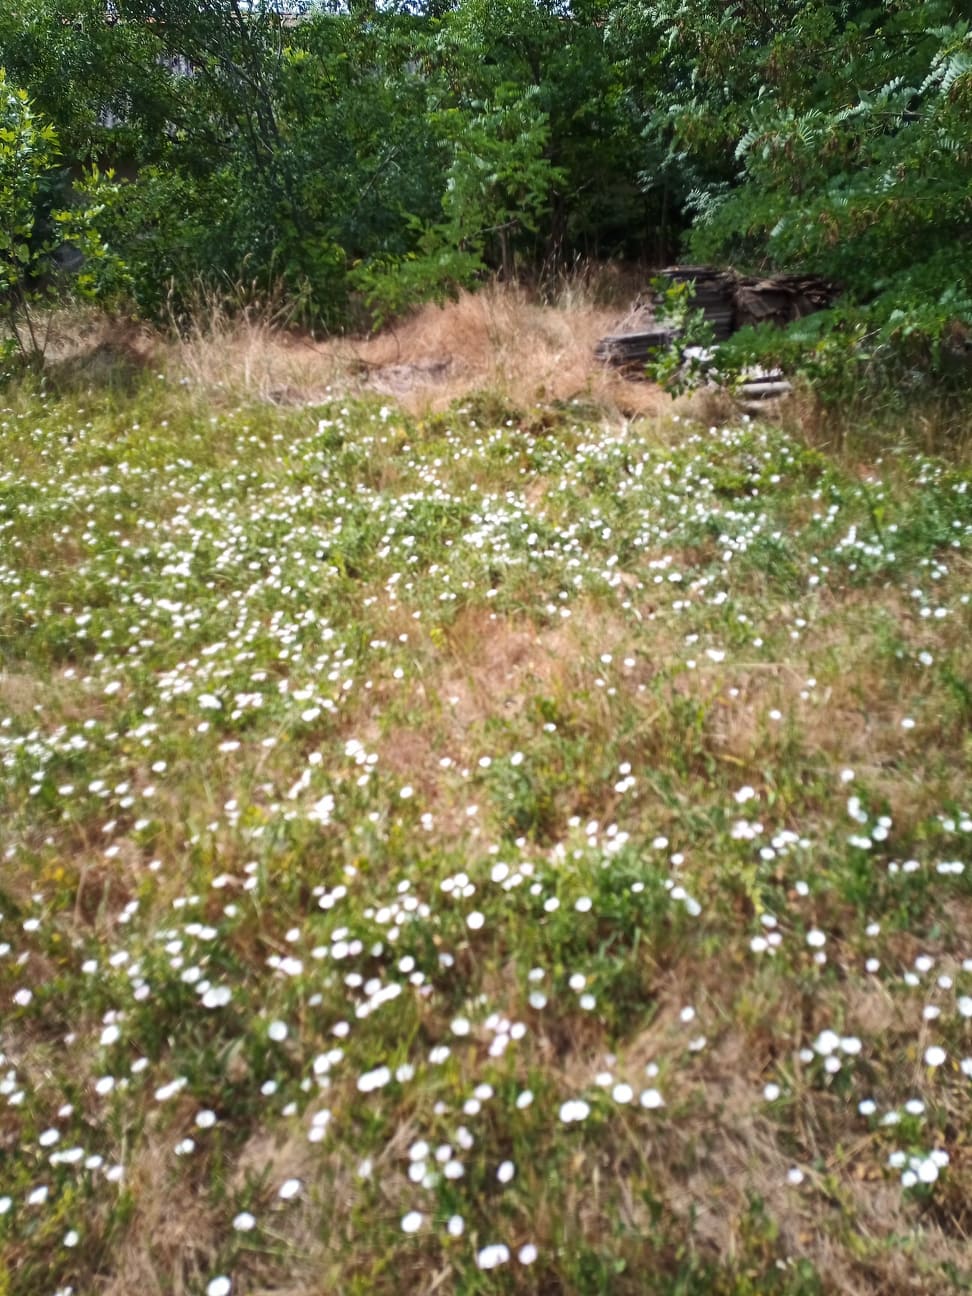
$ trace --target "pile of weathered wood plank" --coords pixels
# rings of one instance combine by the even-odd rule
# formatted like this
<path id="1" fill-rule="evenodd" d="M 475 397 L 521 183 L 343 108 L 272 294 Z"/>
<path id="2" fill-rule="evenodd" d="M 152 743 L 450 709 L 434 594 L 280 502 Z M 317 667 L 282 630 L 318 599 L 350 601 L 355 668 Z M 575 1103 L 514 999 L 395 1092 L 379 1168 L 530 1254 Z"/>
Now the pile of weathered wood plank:
<path id="1" fill-rule="evenodd" d="M 735 277 L 731 272 L 700 265 L 673 266 L 661 272 L 661 277 L 673 285 L 685 283 L 693 284 L 690 302 L 691 309 L 702 309 L 707 323 L 711 326 L 715 342 L 725 341 L 735 329 Z"/>
<path id="2" fill-rule="evenodd" d="M 660 324 L 653 324 L 650 319 L 629 317 L 619 325 L 619 330 L 600 339 L 595 350 L 595 357 L 620 368 L 627 369 L 637 365 L 643 367 L 656 352 L 670 346 L 676 340 L 677 330 Z"/>
<path id="3" fill-rule="evenodd" d="M 736 330 L 749 324 L 772 323 L 781 326 L 829 305 L 837 294 L 833 286 L 813 277 L 784 275 L 756 278 L 709 266 L 687 265 L 663 269 L 659 277 L 673 284 L 689 282 L 693 284 L 689 307 L 701 310 L 712 331 L 716 343 L 726 340 Z M 655 318 L 658 295 L 654 292 L 638 300 L 616 330 L 599 341 L 595 354 L 608 364 L 634 372 L 641 370 L 656 353 L 678 341 L 678 330 Z M 753 378 L 751 397 L 756 399 L 783 394 L 790 389 L 782 374 L 759 374 Z"/>

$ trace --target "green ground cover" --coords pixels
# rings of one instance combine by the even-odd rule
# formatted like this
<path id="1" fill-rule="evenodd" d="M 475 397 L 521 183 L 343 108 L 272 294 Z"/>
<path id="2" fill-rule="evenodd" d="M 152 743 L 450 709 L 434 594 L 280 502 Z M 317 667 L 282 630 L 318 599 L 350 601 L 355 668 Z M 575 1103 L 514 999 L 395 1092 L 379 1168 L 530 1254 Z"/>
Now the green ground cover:
<path id="1" fill-rule="evenodd" d="M 2 1296 L 108 1293 L 783 1293 L 968 1291 L 972 1188 L 969 1122 L 972 1079 L 972 473 L 911 449 L 830 456 L 762 423 L 708 427 L 682 419 L 611 426 L 577 408 L 521 416 L 485 398 L 420 422 L 378 405 L 216 407 L 162 379 L 128 399 L 12 397 L 0 417 L 0 1285 Z"/>

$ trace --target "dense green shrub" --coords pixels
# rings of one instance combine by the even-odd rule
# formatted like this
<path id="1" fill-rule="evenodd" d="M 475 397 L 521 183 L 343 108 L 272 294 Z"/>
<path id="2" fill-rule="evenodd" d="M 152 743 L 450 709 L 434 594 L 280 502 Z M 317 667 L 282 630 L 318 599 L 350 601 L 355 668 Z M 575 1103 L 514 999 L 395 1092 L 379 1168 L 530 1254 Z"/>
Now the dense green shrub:
<path id="1" fill-rule="evenodd" d="M 28 9 L 18 1 L 0 20 L 0 45 L 80 157 L 111 158 L 132 178 L 104 220 L 104 230 L 129 264 L 135 306 L 151 316 L 179 313 L 203 283 L 281 289 L 300 304 L 309 323 L 340 324 L 355 295 L 363 295 L 379 318 L 424 297 L 440 295 L 495 268 L 511 275 L 587 253 L 636 246 L 644 239 L 644 205 L 638 182 L 638 119 L 624 92 L 599 2 L 572 11 L 531 0 L 476 0 L 423 12 L 313 12 L 297 25 L 284 23 L 269 2 L 242 7 L 224 0 L 117 0 L 115 22 L 96 0 L 44 0 Z M 172 70 L 175 59 L 193 70 L 188 77 Z M 55 74 L 59 62 L 70 72 L 64 83 Z"/>
<path id="2" fill-rule="evenodd" d="M 972 306 L 972 40 L 961 4 L 948 0 L 575 0 L 468 0 L 395 8 L 314 6 L 298 23 L 284 21 L 270 0 L 115 0 L 12 0 L 0 16 L 1 58 L 57 129 L 73 161 L 114 160 L 129 179 L 100 214 L 102 236 L 129 266 L 128 287 L 137 310 L 154 318 L 184 315 L 201 288 L 283 292 L 308 324 L 345 324 L 363 299 L 376 321 L 492 273 L 541 275 L 581 255 L 668 255 L 680 230 L 688 230 L 687 254 L 752 270 L 799 270 L 826 277 L 843 290 L 838 306 L 783 333 L 744 334 L 723 350 L 723 367 L 780 360 L 841 392 L 864 384 L 964 383 Z"/>
<path id="3" fill-rule="evenodd" d="M 66 289 L 65 252 L 71 253 L 81 263 L 77 273 L 71 276 L 71 288 L 76 295 L 95 296 L 103 284 L 98 274 L 108 254 L 95 228 L 101 200 L 107 197 L 113 187 L 94 172 L 69 192 L 64 173 L 58 170 L 59 150 L 55 128 L 36 113 L 25 91 L 9 83 L 4 69 L 0 66 L 0 311 L 8 336 L 0 336 L 0 368 L 12 358 L 29 364 L 42 361 L 47 342 L 47 329 L 37 314 L 60 298 Z"/>
<path id="4" fill-rule="evenodd" d="M 693 159 L 699 182 L 689 200 L 694 219 L 689 248 L 696 258 L 732 261 L 744 268 L 800 270 L 826 277 L 843 291 L 836 308 L 793 326 L 785 337 L 768 331 L 738 335 L 722 353 L 723 361 L 782 360 L 841 390 L 867 383 L 967 382 L 972 373 L 965 360 L 972 323 L 972 50 L 969 25 L 948 0 L 876 5 L 817 3 L 725 6 L 705 0 L 652 5 L 659 38 L 666 31 L 675 66 L 681 70 L 666 116 L 671 145 Z"/>

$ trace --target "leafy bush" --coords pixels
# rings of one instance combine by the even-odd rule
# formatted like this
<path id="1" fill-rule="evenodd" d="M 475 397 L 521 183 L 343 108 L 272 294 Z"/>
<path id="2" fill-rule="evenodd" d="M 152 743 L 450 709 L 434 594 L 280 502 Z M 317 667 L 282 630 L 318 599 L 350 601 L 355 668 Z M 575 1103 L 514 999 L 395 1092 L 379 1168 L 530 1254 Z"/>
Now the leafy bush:
<path id="1" fill-rule="evenodd" d="M 758 271 L 781 269 L 822 275 L 842 288 L 840 306 L 779 336 L 745 334 L 723 349 L 720 364 L 739 367 L 749 359 L 780 359 L 840 394 L 857 384 L 966 386 L 968 337 L 972 326 L 972 39 L 965 9 L 954 0 L 738 0 L 575 0 L 473 0 L 328 12 L 316 5 L 297 24 L 285 23 L 271 0 L 231 6 L 220 0 L 116 0 L 112 14 L 97 0 L 11 0 L 0 16 L 0 42 L 16 76 L 59 132 L 74 162 L 114 159 L 132 178 L 100 217 L 104 236 L 130 267 L 129 289 L 140 312 L 156 318 L 185 314 L 198 291 L 252 283 L 260 295 L 282 290 L 308 325 L 344 326 L 362 298 L 376 322 L 494 272 L 534 275 L 604 251 L 669 253 L 674 235 L 691 224 L 690 255 Z"/>
<path id="2" fill-rule="evenodd" d="M 99 264 L 108 258 L 95 224 L 100 211 L 99 200 L 109 193 L 112 185 L 93 171 L 72 195 L 67 193 L 63 174 L 57 173 L 58 143 L 55 128 L 36 114 L 25 91 L 10 84 L 0 67 L 0 312 L 9 331 L 8 339 L 0 339 L 0 356 L 35 364 L 43 361 L 48 335 L 37 314 L 54 303 L 65 292 L 65 262 L 69 256 L 78 269 L 71 279 L 74 292 L 80 296 L 95 297 L 105 282 L 98 277 Z"/>
<path id="3" fill-rule="evenodd" d="M 298 25 L 284 24 L 270 0 L 239 7 L 216 0 L 117 0 L 112 16 L 95 0 L 14 0 L 0 19 L 0 40 L 78 158 L 109 156 L 132 178 L 105 218 L 105 230 L 131 267 L 131 290 L 138 310 L 155 318 L 182 313 L 200 287 L 245 283 L 285 291 L 299 304 L 306 323 L 332 326 L 344 322 L 360 293 L 379 319 L 498 268 L 508 275 L 595 249 L 604 229 L 623 242 L 644 214 L 638 190 L 638 121 L 621 88 L 599 0 L 568 16 L 559 6 L 518 0 L 467 0 L 453 8 L 430 6 L 425 12 L 307 12 Z"/>
<path id="4" fill-rule="evenodd" d="M 693 95 L 671 105 L 671 140 L 693 155 L 706 174 L 691 198 L 696 218 L 689 245 L 693 256 L 733 261 L 744 268 L 801 270 L 828 278 L 844 291 L 837 308 L 792 326 L 786 338 L 747 332 L 719 351 L 722 360 L 784 359 L 814 377 L 834 381 L 841 391 L 845 379 L 918 384 L 925 377 L 965 384 L 972 374 L 964 359 L 972 326 L 972 211 L 968 199 L 972 177 L 972 44 L 969 25 L 946 0 L 879 7 L 775 3 L 770 10 L 714 6 L 707 0 L 693 0 L 674 14 L 668 0 L 653 6 L 657 23 L 672 21 L 670 38 L 690 76 Z M 738 173 L 730 176 L 714 164 L 711 139 L 733 144 Z"/>
<path id="5" fill-rule="evenodd" d="M 694 281 L 670 282 L 660 277 L 651 281 L 655 296 L 654 314 L 659 324 L 673 330 L 673 341 L 670 346 L 658 348 L 647 367 L 648 376 L 674 396 L 701 385 L 709 372 L 715 346 L 714 333 L 702 310 L 692 306 Z"/>

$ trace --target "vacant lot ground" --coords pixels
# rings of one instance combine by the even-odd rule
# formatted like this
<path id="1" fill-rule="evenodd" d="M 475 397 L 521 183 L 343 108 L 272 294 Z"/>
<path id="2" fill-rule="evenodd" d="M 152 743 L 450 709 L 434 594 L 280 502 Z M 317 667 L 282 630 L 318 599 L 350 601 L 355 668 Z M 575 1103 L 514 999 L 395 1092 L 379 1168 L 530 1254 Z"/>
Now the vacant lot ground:
<path id="1" fill-rule="evenodd" d="M 0 1292 L 10 1296 L 484 1293 L 938 1293 L 969 1289 L 972 1221 L 972 474 L 904 448 L 865 463 L 829 457 L 768 426 L 647 420 L 612 426 L 570 408 L 522 415 L 483 398 L 421 420 L 374 403 L 235 407 L 157 378 L 125 399 L 19 397 L 0 417 Z"/>

